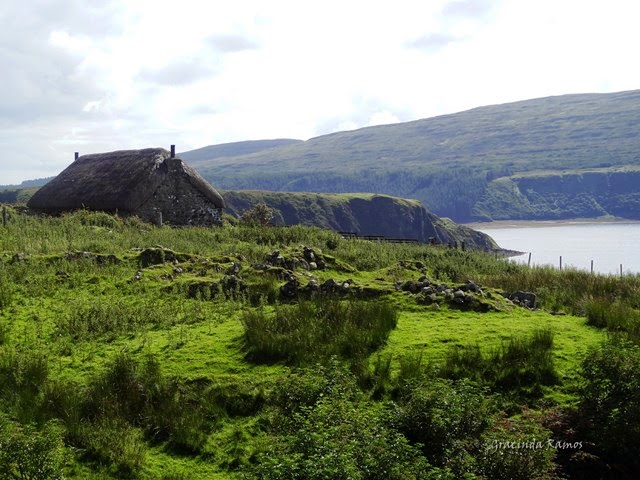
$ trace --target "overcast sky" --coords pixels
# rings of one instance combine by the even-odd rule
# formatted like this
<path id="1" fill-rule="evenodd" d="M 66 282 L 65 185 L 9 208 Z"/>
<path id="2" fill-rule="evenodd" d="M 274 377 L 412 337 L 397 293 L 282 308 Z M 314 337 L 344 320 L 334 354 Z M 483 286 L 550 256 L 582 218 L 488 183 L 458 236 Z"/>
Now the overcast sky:
<path id="1" fill-rule="evenodd" d="M 640 4 L 637 0 L 540 0 L 298 1 L 129 0 L 2 0 L 0 11 L 0 146 L 0 185 L 57 174 L 73 160 L 73 152 L 89 153 L 175 144 L 180 151 L 233 141 L 273 138 L 306 138 L 336 131 L 424 118 L 485 105 L 567 93 L 610 92 L 640 88 L 640 63 L 638 59 Z"/>

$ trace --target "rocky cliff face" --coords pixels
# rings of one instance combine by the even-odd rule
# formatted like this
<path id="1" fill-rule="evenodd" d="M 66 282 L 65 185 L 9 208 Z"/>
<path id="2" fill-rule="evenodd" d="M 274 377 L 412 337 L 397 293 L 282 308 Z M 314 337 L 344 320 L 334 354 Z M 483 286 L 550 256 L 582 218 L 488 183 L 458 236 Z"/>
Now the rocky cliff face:
<path id="1" fill-rule="evenodd" d="M 585 170 L 563 171 L 548 171 L 510 176 L 496 179 L 489 184 L 484 195 L 475 207 L 477 215 L 496 220 L 511 219 L 550 219 L 589 218 L 605 216 L 612 216 L 633 219 L 640 219 L 640 193 L 638 189 L 640 182 L 640 167 L 616 167 Z"/>
<path id="2" fill-rule="evenodd" d="M 227 212 L 237 217 L 245 210 L 259 203 L 264 203 L 277 211 L 274 223 L 282 225 L 300 224 L 317 226 L 343 232 L 351 232 L 361 235 L 383 236 L 387 238 L 416 240 L 423 243 L 433 240 L 439 243 L 465 242 L 467 247 L 488 250 L 498 249 L 494 241 L 487 235 L 438 217 L 429 212 L 417 201 L 382 195 L 360 194 L 325 194 L 255 191 L 227 191 L 223 193 L 227 208 Z"/>

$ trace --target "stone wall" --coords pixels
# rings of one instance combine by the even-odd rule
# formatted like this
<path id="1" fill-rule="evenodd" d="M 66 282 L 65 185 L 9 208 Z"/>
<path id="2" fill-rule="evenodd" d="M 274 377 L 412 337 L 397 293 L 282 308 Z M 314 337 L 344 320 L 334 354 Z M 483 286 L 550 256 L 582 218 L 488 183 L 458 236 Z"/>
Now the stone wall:
<path id="1" fill-rule="evenodd" d="M 161 212 L 163 223 L 174 225 L 184 225 L 217 226 L 222 224 L 221 210 L 216 208 L 211 201 L 189 182 L 188 176 L 181 167 L 181 162 L 167 162 L 170 166 L 164 180 L 149 199 L 138 209 L 133 213 L 139 216 L 145 221 L 157 223 L 159 217 L 158 213 Z"/>

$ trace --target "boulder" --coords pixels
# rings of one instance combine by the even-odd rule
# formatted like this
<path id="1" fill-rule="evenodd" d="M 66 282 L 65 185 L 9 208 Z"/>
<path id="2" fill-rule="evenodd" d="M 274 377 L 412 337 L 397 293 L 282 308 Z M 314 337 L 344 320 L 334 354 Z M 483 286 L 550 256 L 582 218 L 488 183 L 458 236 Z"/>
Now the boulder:
<path id="1" fill-rule="evenodd" d="M 531 292 L 519 291 L 514 292 L 505 292 L 505 296 L 514 303 L 527 308 L 531 309 L 535 309 L 537 305 L 537 297 L 535 293 Z"/>

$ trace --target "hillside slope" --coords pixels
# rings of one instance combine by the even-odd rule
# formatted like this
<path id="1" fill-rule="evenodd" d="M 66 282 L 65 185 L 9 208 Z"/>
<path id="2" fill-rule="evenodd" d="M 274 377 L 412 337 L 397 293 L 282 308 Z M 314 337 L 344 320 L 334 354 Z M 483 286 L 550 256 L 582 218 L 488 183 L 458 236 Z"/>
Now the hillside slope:
<path id="1" fill-rule="evenodd" d="M 496 220 L 511 219 L 557 219 L 611 216 L 633 219 L 640 219 L 640 167 L 629 166 L 613 168 L 531 172 L 497 179 L 489 183 L 485 193 L 474 208 L 482 215 Z"/>
<path id="2" fill-rule="evenodd" d="M 180 153 L 180 157 L 196 167 L 201 163 L 207 163 L 217 158 L 224 157 L 228 157 L 251 154 L 278 147 L 301 143 L 301 140 L 289 139 L 275 139 L 271 140 L 260 140 L 235 142 L 213 145 L 186 152 Z"/>
<path id="3" fill-rule="evenodd" d="M 494 250 L 499 247 L 488 235 L 440 218 L 427 211 L 418 201 L 404 199 L 383 195 L 361 194 L 327 194 L 259 191 L 227 191 L 222 193 L 227 205 L 227 212 L 237 217 L 245 210 L 259 203 L 264 203 L 276 210 L 275 223 L 281 225 L 308 225 L 321 227 L 343 232 L 351 232 L 365 236 L 383 236 L 389 238 L 416 240 L 425 244 L 432 239 L 439 243 L 463 243 L 471 248 L 486 250 Z"/>
<path id="4" fill-rule="evenodd" d="M 336 133 L 248 154 L 210 158 L 205 148 L 185 154 L 204 177 L 222 189 L 262 189 L 278 191 L 308 191 L 331 192 L 368 191 L 419 199 L 431 212 L 460 221 L 491 219 L 477 206 L 493 179 L 540 169 L 559 171 L 640 165 L 640 139 L 637 135 L 637 127 L 640 123 L 640 90 L 608 94 L 582 94 L 551 97 L 477 108 L 468 111 L 421 120 Z"/>
<path id="5" fill-rule="evenodd" d="M 486 234 L 437 216 L 426 210 L 419 201 L 383 195 L 365 194 L 323 194 L 299 192 L 239 191 L 224 191 L 223 196 L 227 207 L 225 211 L 233 216 L 239 217 L 243 212 L 259 203 L 265 203 L 276 211 L 274 222 L 278 225 L 299 225 L 314 226 L 341 232 L 350 232 L 363 236 L 382 236 L 387 238 L 413 240 L 423 243 L 433 241 L 445 244 L 465 244 L 468 248 L 489 251 L 501 248 Z M 38 188 L 0 191 L 0 203 L 26 203 Z"/>

